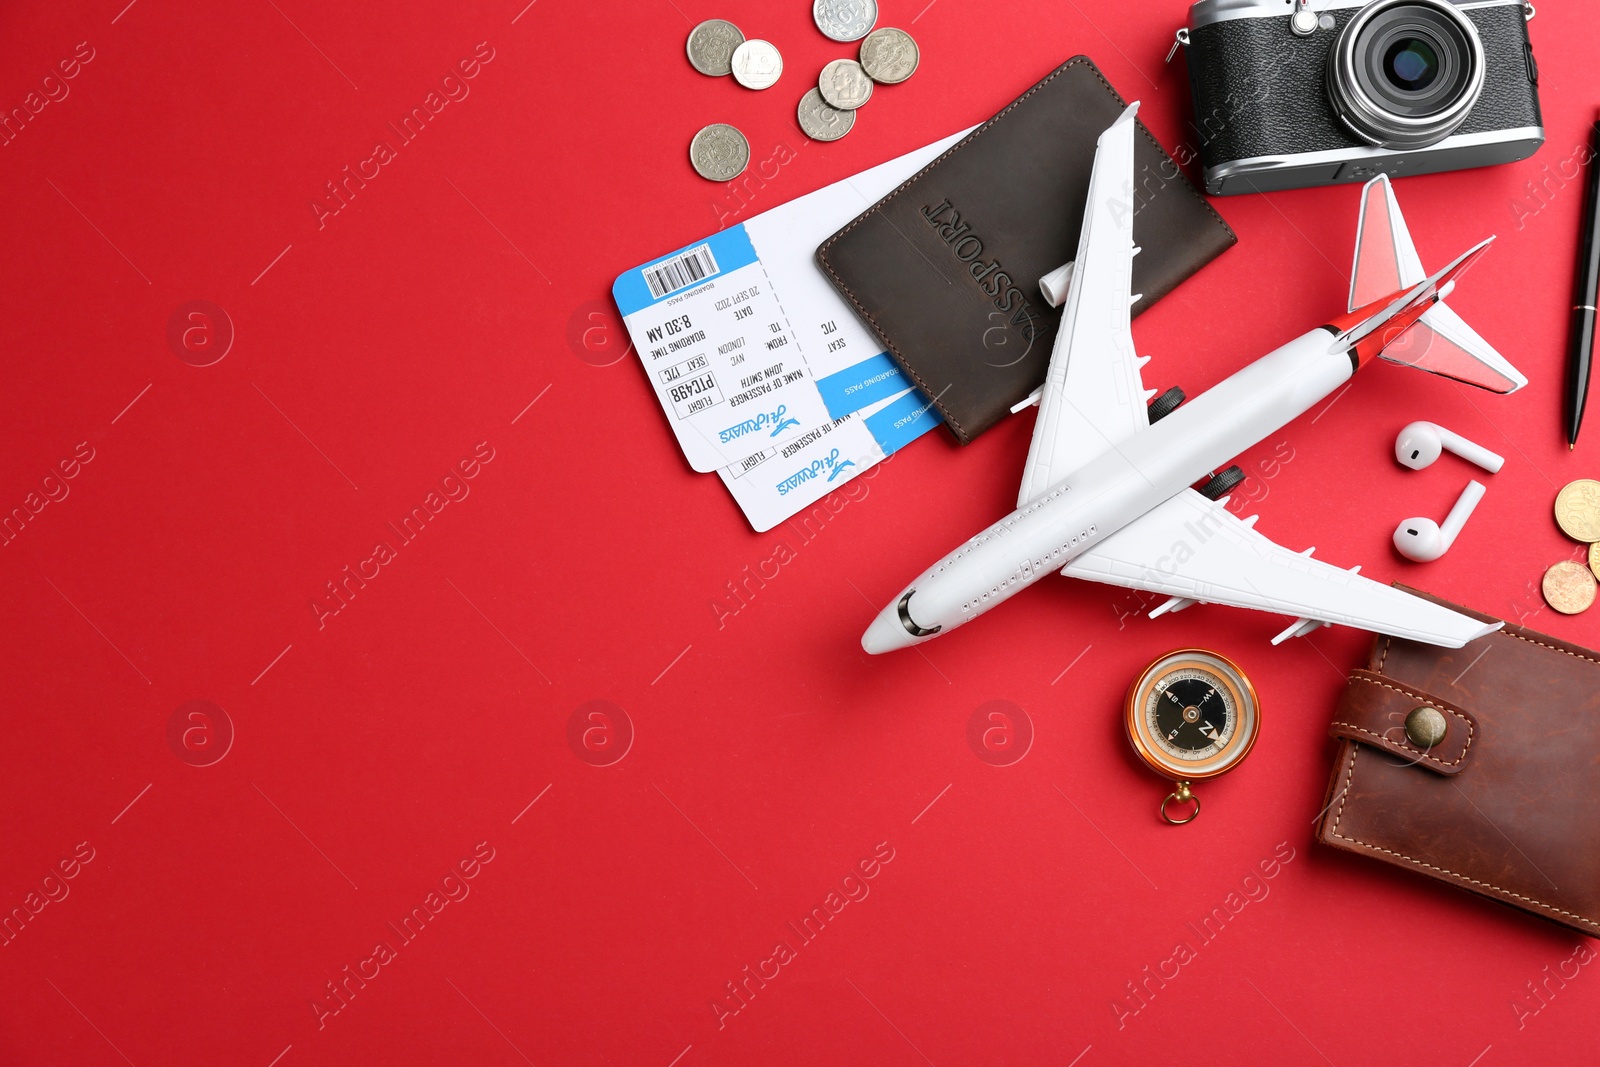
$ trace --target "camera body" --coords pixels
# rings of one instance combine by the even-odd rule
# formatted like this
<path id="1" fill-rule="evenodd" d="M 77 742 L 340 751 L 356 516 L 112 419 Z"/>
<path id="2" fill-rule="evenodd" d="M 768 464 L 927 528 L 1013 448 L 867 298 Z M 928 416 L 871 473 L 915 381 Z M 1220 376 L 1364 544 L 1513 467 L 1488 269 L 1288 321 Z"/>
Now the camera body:
<path id="1" fill-rule="evenodd" d="M 1513 162 L 1531 156 L 1545 140 L 1537 89 L 1538 74 L 1526 25 L 1532 8 L 1517 0 L 1200 0 L 1190 7 L 1190 29 L 1178 35 L 1186 50 L 1207 192 L 1222 195 L 1367 181 L 1381 173 L 1395 177 Z"/>

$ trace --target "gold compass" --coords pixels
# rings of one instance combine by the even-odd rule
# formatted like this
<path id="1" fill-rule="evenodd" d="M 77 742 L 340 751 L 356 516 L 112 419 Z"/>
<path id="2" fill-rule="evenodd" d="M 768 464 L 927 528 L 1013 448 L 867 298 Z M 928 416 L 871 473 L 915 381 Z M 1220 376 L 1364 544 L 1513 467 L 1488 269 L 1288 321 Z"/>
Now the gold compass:
<path id="1" fill-rule="evenodd" d="M 1165 654 L 1145 668 L 1130 687 L 1125 704 L 1125 724 L 1130 741 L 1137 753 L 1154 771 L 1175 781 L 1176 789 L 1160 804 L 1160 816 L 1171 825 L 1184 825 L 1199 814 L 1200 803 L 1190 790 L 1190 782 L 1215 777 L 1231 769 L 1247 755 L 1256 740 L 1260 722 L 1259 704 L 1254 687 L 1236 664 L 1221 655 L 1201 649 L 1184 649 Z M 1192 810 L 1179 819 L 1169 813 L 1169 805 L 1192 805 Z"/>

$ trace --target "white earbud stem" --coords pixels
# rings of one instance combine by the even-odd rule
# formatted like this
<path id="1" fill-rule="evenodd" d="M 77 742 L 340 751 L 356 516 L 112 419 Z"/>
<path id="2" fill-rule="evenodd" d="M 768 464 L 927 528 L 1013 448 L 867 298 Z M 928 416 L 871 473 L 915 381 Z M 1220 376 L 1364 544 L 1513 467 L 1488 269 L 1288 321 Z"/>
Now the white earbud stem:
<path id="1" fill-rule="evenodd" d="M 1503 457 L 1434 423 L 1419 420 L 1409 424 L 1402 429 L 1396 440 L 1395 453 L 1397 461 L 1411 469 L 1421 469 L 1432 464 L 1447 450 L 1493 473 L 1497 473 L 1504 464 Z"/>
<path id="2" fill-rule="evenodd" d="M 1440 558 L 1453 544 L 1487 491 L 1482 484 L 1474 480 L 1469 483 L 1448 515 L 1442 527 L 1430 519 L 1418 517 L 1405 520 L 1397 528 L 1393 536 L 1393 544 L 1403 556 L 1417 562 L 1431 562 Z"/>

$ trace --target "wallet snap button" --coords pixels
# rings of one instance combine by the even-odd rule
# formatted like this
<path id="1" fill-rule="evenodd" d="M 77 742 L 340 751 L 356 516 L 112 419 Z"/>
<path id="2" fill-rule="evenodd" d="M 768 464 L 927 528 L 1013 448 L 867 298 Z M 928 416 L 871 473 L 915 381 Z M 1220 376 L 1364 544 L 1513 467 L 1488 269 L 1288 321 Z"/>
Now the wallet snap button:
<path id="1" fill-rule="evenodd" d="M 1437 709 L 1431 706 L 1423 705 L 1415 708 L 1406 716 L 1405 729 L 1408 739 L 1416 746 L 1423 749 L 1430 749 L 1441 742 L 1447 733 L 1448 725 L 1446 717 Z"/>

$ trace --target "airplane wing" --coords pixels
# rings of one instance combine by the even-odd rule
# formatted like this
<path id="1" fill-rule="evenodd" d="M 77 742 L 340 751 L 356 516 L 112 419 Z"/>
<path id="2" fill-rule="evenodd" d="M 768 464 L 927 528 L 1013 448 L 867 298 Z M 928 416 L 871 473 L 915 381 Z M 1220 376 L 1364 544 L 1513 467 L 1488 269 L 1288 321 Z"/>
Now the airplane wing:
<path id="1" fill-rule="evenodd" d="M 1242 520 L 1194 490 L 1186 489 L 1070 562 L 1061 572 L 1067 576 L 1172 595 L 1188 600 L 1264 610 L 1298 617 L 1305 623 L 1336 623 L 1447 647 L 1457 647 L 1500 628 L 1500 623 L 1488 625 L 1430 602 L 1280 546 L 1253 529 L 1254 519 Z"/>
<path id="2" fill-rule="evenodd" d="M 1528 383 L 1524 376 L 1441 299 L 1421 317 L 1421 321 L 1380 355 L 1386 361 L 1411 366 L 1498 393 L 1514 392 Z M 1381 175 L 1364 186 L 1348 306 L 1351 312 L 1421 282 L 1428 276 L 1415 247 L 1387 175 Z"/>
<path id="3" fill-rule="evenodd" d="M 1138 102 L 1134 103 L 1100 136 L 1071 283 L 1039 406 L 1039 412 L 1018 498 L 1020 508 L 1064 476 L 1148 426 L 1147 397 L 1138 371 L 1145 361 L 1135 354 L 1130 327 L 1132 261 L 1135 250 L 1132 240 L 1134 151 Z"/>

